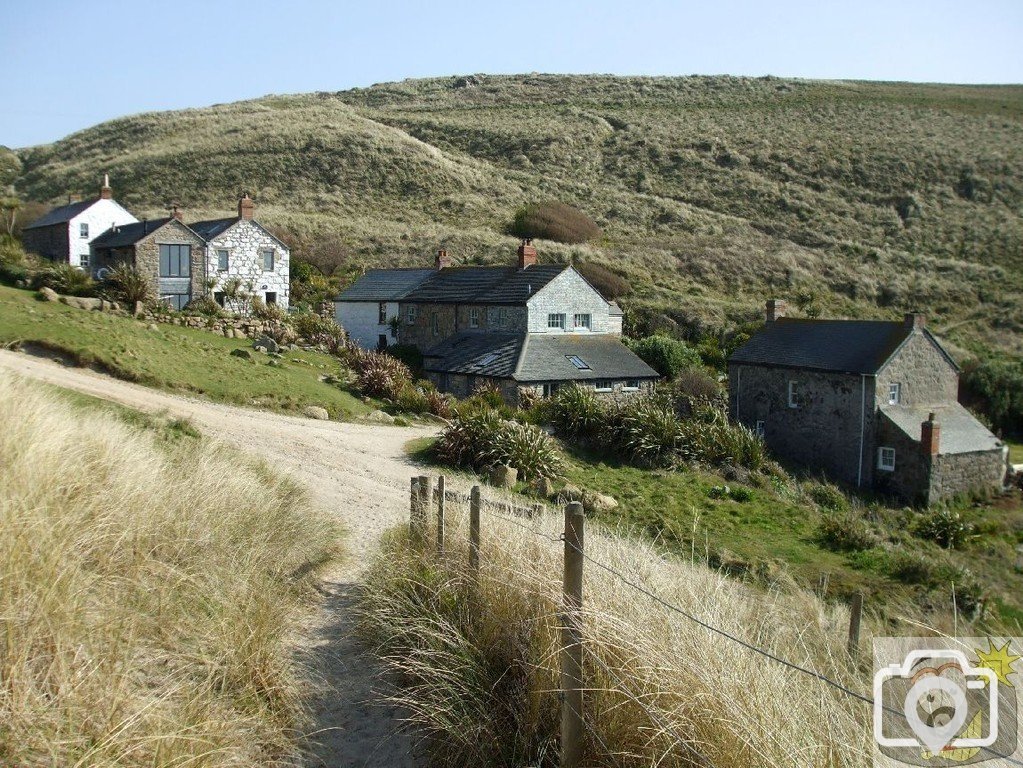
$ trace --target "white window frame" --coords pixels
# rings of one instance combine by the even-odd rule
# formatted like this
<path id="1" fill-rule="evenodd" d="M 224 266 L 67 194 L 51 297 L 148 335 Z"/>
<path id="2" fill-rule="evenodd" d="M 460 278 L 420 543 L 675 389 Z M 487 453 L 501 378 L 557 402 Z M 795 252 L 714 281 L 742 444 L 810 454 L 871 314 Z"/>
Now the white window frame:
<path id="1" fill-rule="evenodd" d="M 591 313 L 576 313 L 574 316 L 573 325 L 574 329 L 583 329 L 590 330 L 592 319 Z M 584 318 L 584 323 L 579 321 Z"/>
<path id="2" fill-rule="evenodd" d="M 88 269 L 90 262 L 90 253 L 85 253 L 80 255 L 80 266 L 84 269 Z"/>
<path id="3" fill-rule="evenodd" d="M 230 265 L 230 253 L 229 249 L 216 249 L 217 263 L 217 272 L 225 272 L 229 271 Z M 224 256 L 223 262 L 224 266 L 222 266 L 221 257 Z"/>
<path id="4" fill-rule="evenodd" d="M 566 317 L 565 313 L 549 313 L 548 315 L 547 324 L 548 330 L 555 329 L 564 331 L 566 326 Z"/>
<path id="5" fill-rule="evenodd" d="M 640 383 L 639 380 L 626 380 L 623 385 L 622 391 L 638 391 L 640 387 Z"/>
<path id="6" fill-rule="evenodd" d="M 378 302 L 378 325 L 387 325 L 387 302 Z"/>
<path id="7" fill-rule="evenodd" d="M 410 326 L 416 324 L 417 314 L 417 306 L 414 304 L 409 304 L 406 308 L 406 324 Z"/>
<path id="8" fill-rule="evenodd" d="M 788 385 L 788 399 L 787 403 L 789 408 L 795 409 L 800 407 L 799 398 L 799 382 L 795 380 L 789 380 Z"/>
<path id="9" fill-rule="evenodd" d="M 276 251 L 273 249 L 262 249 L 260 253 L 262 258 L 262 272 L 271 272 L 275 271 L 276 265 Z M 267 255 L 270 259 L 270 264 L 269 269 L 267 266 Z"/>
<path id="10" fill-rule="evenodd" d="M 893 382 L 889 383 L 888 392 L 888 405 L 898 405 L 901 401 L 901 383 Z"/>
<path id="11" fill-rule="evenodd" d="M 480 328 L 480 315 L 478 307 L 470 307 L 469 312 L 469 326 L 472 328 Z"/>
<path id="12" fill-rule="evenodd" d="M 613 392 L 613 383 L 611 380 L 599 379 L 594 381 L 594 388 L 596 392 Z"/>
<path id="13" fill-rule="evenodd" d="M 755 433 L 759 438 L 763 439 L 765 436 L 765 420 L 757 420 L 755 427 Z"/>
<path id="14" fill-rule="evenodd" d="M 81 222 L 79 225 L 79 233 L 80 239 L 89 239 L 89 224 L 86 222 Z"/>
<path id="15" fill-rule="evenodd" d="M 578 370 L 591 370 L 590 365 L 578 355 L 567 355 L 565 356 L 569 361 Z"/>
<path id="16" fill-rule="evenodd" d="M 893 447 L 883 446 L 878 448 L 878 453 L 877 468 L 882 471 L 894 472 L 895 468 L 896 452 Z"/>

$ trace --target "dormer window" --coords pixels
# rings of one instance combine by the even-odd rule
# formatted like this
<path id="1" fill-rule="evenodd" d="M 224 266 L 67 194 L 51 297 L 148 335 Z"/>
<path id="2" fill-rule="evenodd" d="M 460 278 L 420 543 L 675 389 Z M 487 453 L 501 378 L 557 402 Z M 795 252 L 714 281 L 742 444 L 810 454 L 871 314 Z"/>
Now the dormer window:
<path id="1" fill-rule="evenodd" d="M 890 383 L 888 387 L 888 405 L 898 405 L 901 401 L 901 383 Z"/>

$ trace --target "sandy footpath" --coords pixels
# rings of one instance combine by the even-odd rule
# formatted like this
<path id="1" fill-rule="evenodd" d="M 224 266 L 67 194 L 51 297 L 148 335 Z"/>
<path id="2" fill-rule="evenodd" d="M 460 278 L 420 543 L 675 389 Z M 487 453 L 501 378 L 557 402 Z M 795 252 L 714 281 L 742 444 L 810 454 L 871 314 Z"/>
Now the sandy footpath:
<path id="1" fill-rule="evenodd" d="M 380 702 L 378 668 L 374 658 L 353 633 L 352 606 L 358 594 L 361 576 L 382 532 L 407 516 L 409 478 L 416 470 L 402 449 L 407 441 L 436 431 L 430 428 L 327 422 L 219 404 L 139 386 L 90 371 L 7 350 L 0 350 L 0 366 L 26 376 L 141 410 L 189 419 L 203 434 L 261 457 L 308 488 L 316 504 L 338 517 L 350 532 L 346 541 L 349 557 L 322 581 L 323 608 L 300 640 L 297 653 L 330 687 L 313 697 L 316 732 L 310 736 L 310 768 L 370 766 L 409 767 L 423 764 L 413 754 L 413 738 L 403 731 L 402 715 Z"/>

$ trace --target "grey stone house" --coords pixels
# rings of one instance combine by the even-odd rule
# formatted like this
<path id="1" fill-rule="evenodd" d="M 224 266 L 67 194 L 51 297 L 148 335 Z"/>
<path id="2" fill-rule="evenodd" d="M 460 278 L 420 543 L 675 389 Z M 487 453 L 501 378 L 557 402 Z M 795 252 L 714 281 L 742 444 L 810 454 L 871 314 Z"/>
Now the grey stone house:
<path id="1" fill-rule="evenodd" d="M 784 318 L 785 302 L 768 301 L 765 328 L 734 352 L 728 361 L 730 416 L 761 434 L 775 455 L 813 471 L 819 471 L 848 486 L 874 490 L 925 505 L 960 494 L 998 490 L 1003 484 L 1008 449 L 957 401 L 959 366 L 926 327 L 922 315 L 906 315 L 902 322 Z"/>
<path id="2" fill-rule="evenodd" d="M 397 304 L 397 342 L 417 347 L 423 353 L 425 374 L 439 389 L 460 396 L 470 395 L 481 382 L 495 384 L 509 403 L 517 403 L 521 394 L 527 391 L 546 397 L 570 382 L 609 396 L 627 396 L 650 391 L 659 375 L 621 342 L 622 314 L 617 305 L 604 299 L 571 265 L 538 265 L 536 248 L 527 240 L 519 248 L 516 265 L 452 267 L 445 251 L 440 252 L 435 269 L 427 275 L 380 269 L 362 278 L 336 300 L 339 319 L 356 314 L 347 304 L 365 303 L 367 297 L 378 300 L 379 320 L 389 319 L 390 306 Z M 385 286 L 396 287 L 395 293 L 371 293 Z"/>

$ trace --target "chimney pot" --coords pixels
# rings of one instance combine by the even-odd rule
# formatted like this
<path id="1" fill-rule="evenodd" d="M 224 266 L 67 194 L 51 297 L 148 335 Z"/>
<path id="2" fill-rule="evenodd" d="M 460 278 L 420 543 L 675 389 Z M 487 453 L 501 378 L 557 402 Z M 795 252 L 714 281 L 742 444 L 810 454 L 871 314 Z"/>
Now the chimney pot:
<path id="1" fill-rule="evenodd" d="M 765 319 L 766 323 L 772 323 L 778 319 L 786 316 L 787 308 L 787 301 L 778 299 L 771 299 L 766 302 Z"/>
<path id="2" fill-rule="evenodd" d="M 107 200 L 112 199 L 112 190 L 109 184 L 109 175 L 104 173 L 103 182 L 100 191 L 100 199 L 103 199 Z"/>
<path id="3" fill-rule="evenodd" d="M 179 221 L 183 221 L 183 212 L 177 204 L 173 204 L 171 208 L 171 217 Z"/>
<path id="4" fill-rule="evenodd" d="M 935 413 L 931 412 L 928 417 L 928 420 L 921 423 L 921 452 L 926 456 L 934 456 L 939 453 L 940 441 L 940 434 L 941 426 L 935 419 Z"/>
<path id="5" fill-rule="evenodd" d="M 452 265 L 452 261 L 446 249 L 440 249 L 437 253 L 435 261 L 435 268 L 439 270 L 453 266 Z"/>
<path id="6" fill-rule="evenodd" d="M 238 214 L 240 219 L 248 220 L 252 220 L 254 213 L 254 203 L 246 192 L 239 201 L 238 208 Z"/>
<path id="7" fill-rule="evenodd" d="M 912 330 L 919 329 L 923 329 L 926 325 L 926 317 L 923 313 L 917 312 L 913 312 L 904 314 L 904 323 L 905 327 Z"/>
<path id="8" fill-rule="evenodd" d="M 536 248 L 533 246 L 530 238 L 524 238 L 517 251 L 518 259 L 518 267 L 520 270 L 537 264 L 538 261 Z"/>

